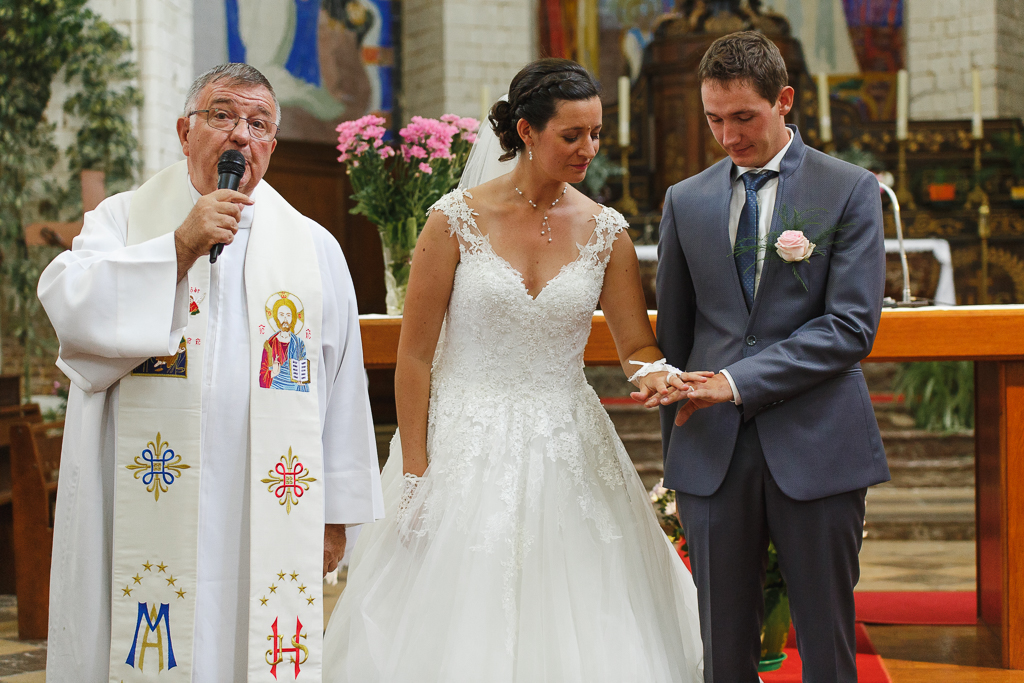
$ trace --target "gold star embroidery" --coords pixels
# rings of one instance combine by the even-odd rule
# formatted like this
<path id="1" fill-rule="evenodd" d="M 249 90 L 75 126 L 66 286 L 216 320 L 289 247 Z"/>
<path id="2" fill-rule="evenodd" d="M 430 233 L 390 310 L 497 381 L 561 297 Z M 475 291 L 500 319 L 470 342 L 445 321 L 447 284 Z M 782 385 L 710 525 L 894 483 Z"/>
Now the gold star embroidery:
<path id="1" fill-rule="evenodd" d="M 294 572 L 291 575 L 290 573 L 290 577 L 292 581 L 296 581 L 298 574 Z"/>
<path id="2" fill-rule="evenodd" d="M 272 584 L 269 588 L 270 592 L 272 593 L 276 593 L 276 590 L 277 586 Z"/>
<path id="3" fill-rule="evenodd" d="M 142 565 L 146 571 L 151 571 L 152 564 L 147 561 L 147 563 L 145 563 Z"/>
<path id="4" fill-rule="evenodd" d="M 284 579 L 286 575 L 284 571 L 278 573 L 279 580 L 283 580 Z"/>
<path id="5" fill-rule="evenodd" d="M 167 566 L 162 563 L 161 563 L 157 565 L 156 565 L 159 571 L 164 573 L 167 567 Z"/>
<path id="6" fill-rule="evenodd" d="M 185 593 L 186 593 L 183 589 L 179 589 L 176 593 L 179 598 L 184 599 Z"/>
<path id="7" fill-rule="evenodd" d="M 132 589 L 126 585 L 127 586 L 123 589 L 123 596 L 131 596 Z"/>
<path id="8" fill-rule="evenodd" d="M 261 597 L 260 600 L 261 606 L 265 606 L 267 604 L 268 600 L 266 597 Z"/>
<path id="9" fill-rule="evenodd" d="M 298 589 L 300 593 L 304 593 L 307 586 L 301 585 L 298 587 Z"/>
<path id="10" fill-rule="evenodd" d="M 168 585 L 172 586 L 176 585 L 175 584 L 176 579 L 172 576 L 170 576 L 170 577 L 166 579 Z"/>
<path id="11" fill-rule="evenodd" d="M 137 574 L 136 576 L 132 577 L 134 581 L 135 584 L 140 584 L 142 579 L 142 577 Z"/>
<path id="12" fill-rule="evenodd" d="M 313 605 L 314 603 L 314 599 L 313 597 L 309 597 L 308 596 L 307 601 L 309 605 Z"/>

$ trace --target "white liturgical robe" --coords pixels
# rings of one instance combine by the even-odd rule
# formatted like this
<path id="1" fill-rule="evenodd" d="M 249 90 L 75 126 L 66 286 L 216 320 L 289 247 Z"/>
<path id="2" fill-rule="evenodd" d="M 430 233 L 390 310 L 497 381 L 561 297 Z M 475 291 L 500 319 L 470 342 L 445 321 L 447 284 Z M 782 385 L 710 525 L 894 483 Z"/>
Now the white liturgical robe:
<path id="1" fill-rule="evenodd" d="M 114 470 L 119 379 L 148 357 L 175 354 L 188 320 L 190 303 L 188 277 L 176 284 L 177 268 L 173 233 L 133 246 L 126 246 L 131 191 L 107 199 L 85 217 L 84 228 L 70 251 L 59 255 L 41 276 L 38 293 L 62 344 L 58 366 L 71 378 L 54 529 L 46 680 L 52 683 L 106 683 L 109 669 Z M 248 643 L 249 556 L 249 428 L 250 354 L 243 267 L 254 212 L 259 210 L 262 182 L 253 193 L 254 206 L 244 208 L 237 235 L 212 267 L 209 297 L 195 304 L 209 308 L 203 372 L 201 431 L 202 464 L 200 496 L 193 681 L 205 683 L 245 680 Z M 354 288 L 339 244 L 324 228 L 309 220 L 323 287 L 322 347 L 317 379 L 324 468 L 325 523 L 361 525 L 383 517 L 384 510 L 364 371 Z M 139 529 L 139 534 L 160 533 L 160 529 Z M 193 202 L 200 196 L 190 185 Z"/>

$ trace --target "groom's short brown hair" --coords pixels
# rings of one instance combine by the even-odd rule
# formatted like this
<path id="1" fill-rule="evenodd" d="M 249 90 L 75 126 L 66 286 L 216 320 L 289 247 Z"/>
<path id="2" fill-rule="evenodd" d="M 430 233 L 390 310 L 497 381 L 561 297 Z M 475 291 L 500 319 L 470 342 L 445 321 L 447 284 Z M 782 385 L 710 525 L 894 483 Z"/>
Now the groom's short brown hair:
<path id="1" fill-rule="evenodd" d="M 749 82 L 762 97 L 774 104 L 783 88 L 788 85 L 788 74 L 786 65 L 777 46 L 761 33 L 754 31 L 741 31 L 724 36 L 714 41 L 703 57 L 698 69 L 698 82 L 701 86 L 706 81 L 713 81 L 723 84 L 738 80 Z"/>

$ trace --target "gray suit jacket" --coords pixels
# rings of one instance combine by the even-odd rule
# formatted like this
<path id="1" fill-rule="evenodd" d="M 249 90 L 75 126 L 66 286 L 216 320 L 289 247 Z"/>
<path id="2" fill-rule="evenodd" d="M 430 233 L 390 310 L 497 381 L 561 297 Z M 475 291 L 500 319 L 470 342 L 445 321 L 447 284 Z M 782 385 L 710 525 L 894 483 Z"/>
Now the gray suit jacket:
<path id="1" fill-rule="evenodd" d="M 729 369 L 741 397 L 742 406 L 727 402 L 697 411 L 683 427 L 674 427 L 675 405 L 661 409 L 666 487 L 694 495 L 711 496 L 726 477 L 741 421 L 755 420 L 766 462 L 782 491 L 796 500 L 809 500 L 858 489 L 890 479 L 882 443 L 859 362 L 869 354 L 880 319 L 885 263 L 879 184 L 871 173 L 805 146 L 795 126 L 789 126 L 795 137 L 781 165 L 771 232 L 780 231 L 783 211 L 821 209 L 805 232 L 813 243 L 818 232 L 837 224 L 843 225 L 822 254 L 796 265 L 807 289 L 794 277 L 791 265 L 781 261 L 769 246 L 752 310 L 748 313 L 733 259 L 728 230 L 732 161 L 727 159 L 669 188 L 666 195 L 659 243 L 657 338 L 669 362 L 688 371 Z"/>

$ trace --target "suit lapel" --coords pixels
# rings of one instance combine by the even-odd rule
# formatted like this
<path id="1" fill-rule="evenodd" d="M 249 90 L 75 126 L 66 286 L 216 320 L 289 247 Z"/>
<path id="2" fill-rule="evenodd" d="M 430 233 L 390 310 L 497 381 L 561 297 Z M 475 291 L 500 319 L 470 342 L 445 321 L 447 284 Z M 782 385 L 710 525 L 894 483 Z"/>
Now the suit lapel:
<path id="1" fill-rule="evenodd" d="M 787 125 L 793 133 L 793 142 L 781 162 L 772 220 L 769 229 L 769 234 L 781 230 L 782 206 L 792 209 L 792 204 L 787 197 L 787 191 L 790 177 L 796 173 L 805 155 L 806 148 L 795 125 Z M 752 320 L 760 309 L 762 299 L 766 296 L 778 271 L 785 265 L 780 259 L 774 257 L 769 251 L 774 249 L 772 244 L 766 244 L 761 274 L 751 311 Z"/>
<path id="2" fill-rule="evenodd" d="M 715 179 L 714 186 L 722 189 L 712 194 L 724 197 L 711 211 L 716 212 L 710 215 L 708 225 L 714 226 L 713 242 L 712 246 L 713 252 L 727 255 L 726 271 L 724 275 L 725 281 L 733 293 L 734 302 L 742 311 L 746 312 L 746 304 L 741 283 L 735 266 L 734 247 L 731 241 L 729 231 L 729 215 L 733 189 L 732 184 L 732 178 L 734 163 L 727 159 L 722 165 L 721 177 Z M 712 271 L 720 272 L 716 266 Z"/>
<path id="3" fill-rule="evenodd" d="M 772 252 L 774 248 L 772 244 L 765 244 L 765 251 L 762 255 L 763 260 L 761 273 L 751 311 L 751 320 L 755 317 L 767 292 L 770 288 L 776 272 L 782 264 L 779 259 L 773 257 Z M 776 194 L 772 220 L 768 230 L 769 234 L 780 230 L 781 222 L 781 207 L 786 206 L 785 191 L 787 184 L 780 172 Z"/>

